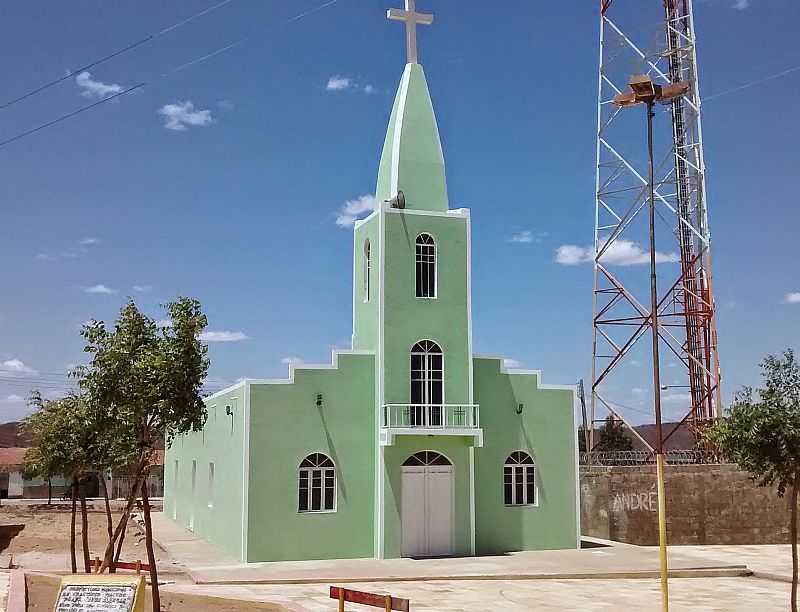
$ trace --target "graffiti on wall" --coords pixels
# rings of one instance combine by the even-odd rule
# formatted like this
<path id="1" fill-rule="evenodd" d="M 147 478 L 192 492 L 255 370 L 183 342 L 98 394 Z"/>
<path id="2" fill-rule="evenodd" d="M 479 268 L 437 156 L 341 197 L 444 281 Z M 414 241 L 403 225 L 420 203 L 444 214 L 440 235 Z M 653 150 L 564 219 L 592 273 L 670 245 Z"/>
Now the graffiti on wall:
<path id="1" fill-rule="evenodd" d="M 627 512 L 636 511 L 657 513 L 658 505 L 658 499 L 655 484 L 647 491 L 635 491 L 617 492 L 614 496 L 612 508 L 614 512 L 624 511 Z"/>

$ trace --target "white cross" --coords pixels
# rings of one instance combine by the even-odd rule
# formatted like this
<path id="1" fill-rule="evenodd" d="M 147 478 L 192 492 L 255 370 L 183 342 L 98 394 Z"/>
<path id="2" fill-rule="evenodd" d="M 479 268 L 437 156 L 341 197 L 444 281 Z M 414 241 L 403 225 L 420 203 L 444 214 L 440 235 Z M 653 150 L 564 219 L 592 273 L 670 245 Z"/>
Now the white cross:
<path id="1" fill-rule="evenodd" d="M 407 49 L 407 63 L 417 63 L 416 24 L 429 25 L 433 23 L 433 14 L 417 13 L 415 5 L 416 0 L 405 0 L 405 10 L 397 9 L 389 9 L 387 12 L 387 18 L 393 20 L 406 21 Z"/>

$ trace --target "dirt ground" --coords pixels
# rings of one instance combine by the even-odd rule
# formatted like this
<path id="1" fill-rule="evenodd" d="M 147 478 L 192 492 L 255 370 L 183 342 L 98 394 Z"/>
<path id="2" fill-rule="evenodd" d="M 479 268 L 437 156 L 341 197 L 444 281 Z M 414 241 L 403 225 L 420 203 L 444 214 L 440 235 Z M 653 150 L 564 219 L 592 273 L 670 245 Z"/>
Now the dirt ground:
<path id="1" fill-rule="evenodd" d="M 0 505 L 0 527 L 14 525 L 25 525 L 0 554 L 5 557 L 13 556 L 14 564 L 20 567 L 45 571 L 68 571 L 70 566 L 69 555 L 70 529 L 70 504 L 50 504 L 26 505 Z M 102 557 L 108 540 L 105 511 L 91 509 L 88 513 L 88 534 L 90 558 Z M 143 532 L 132 518 L 128 524 L 121 557 L 122 561 L 147 561 Z M 76 516 L 76 555 L 79 569 L 83 567 L 80 509 Z M 155 553 L 159 567 L 171 565 L 169 555 L 154 542 Z M 112 515 L 114 527 L 119 519 L 121 512 L 118 508 Z"/>

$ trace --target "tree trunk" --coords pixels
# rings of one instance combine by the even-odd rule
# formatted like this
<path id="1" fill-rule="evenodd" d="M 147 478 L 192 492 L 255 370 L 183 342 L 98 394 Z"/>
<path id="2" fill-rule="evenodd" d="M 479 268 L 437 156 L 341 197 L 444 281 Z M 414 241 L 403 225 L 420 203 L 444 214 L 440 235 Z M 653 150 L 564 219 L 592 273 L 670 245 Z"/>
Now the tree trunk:
<path id="1" fill-rule="evenodd" d="M 109 498 L 109 495 L 106 482 L 105 474 L 102 472 L 98 474 L 101 485 L 104 498 L 107 523 L 107 529 L 109 540 L 110 542 L 113 537 L 113 527 L 112 516 Z"/>
<path id="2" fill-rule="evenodd" d="M 141 490 L 142 499 L 145 524 L 145 540 L 150 571 L 153 608 L 153 612 L 161 612 L 156 561 L 153 548 L 152 533 L 149 499 L 146 481 L 142 483 Z"/>
<path id="3" fill-rule="evenodd" d="M 114 573 L 116 570 L 116 563 L 118 563 L 120 558 L 126 534 L 126 531 L 123 531 L 120 535 L 117 541 L 117 546 L 116 551 L 112 565 L 110 567 L 110 573 Z M 138 481 L 135 481 L 132 489 L 130 494 L 135 498 L 137 496 L 138 488 Z"/>
<path id="4" fill-rule="evenodd" d="M 106 569 L 111 567 L 114 562 L 114 545 L 117 539 L 124 533 L 127 526 L 128 519 L 134 504 L 139 481 L 141 478 L 141 471 L 138 471 L 131 491 L 129 495 L 125 509 L 116 527 L 111 540 L 108 544 L 105 550 L 100 573 Z"/>
<path id="5" fill-rule="evenodd" d="M 76 511 L 76 506 L 77 484 L 74 478 L 71 487 L 72 488 L 71 495 L 71 520 L 70 543 L 71 567 L 72 574 L 77 574 L 77 567 L 75 545 L 76 536 L 75 535 Z"/>
<path id="6" fill-rule="evenodd" d="M 88 538 L 88 521 L 86 501 L 85 488 L 80 486 L 79 494 L 80 496 L 81 514 L 82 544 L 85 573 L 91 573 L 90 556 Z"/>
<path id="7" fill-rule="evenodd" d="M 52 479 L 48 477 L 48 505 L 51 505 L 52 499 Z"/>
<path id="8" fill-rule="evenodd" d="M 792 577 L 791 600 L 791 608 L 792 612 L 797 612 L 798 567 L 797 534 L 797 514 L 798 492 L 800 485 L 800 476 L 796 476 L 793 482 L 791 500 L 791 520 L 790 533 L 792 549 Z"/>

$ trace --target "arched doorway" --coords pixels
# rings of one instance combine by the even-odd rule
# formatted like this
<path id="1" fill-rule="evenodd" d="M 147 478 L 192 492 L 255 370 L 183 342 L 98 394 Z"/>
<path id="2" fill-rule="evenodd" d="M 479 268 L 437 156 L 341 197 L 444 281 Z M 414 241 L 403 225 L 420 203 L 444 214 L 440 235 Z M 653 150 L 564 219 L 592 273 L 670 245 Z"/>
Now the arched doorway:
<path id="1" fill-rule="evenodd" d="M 421 451 L 407 458 L 402 466 L 401 497 L 401 556 L 408 557 L 444 556 L 453 554 L 454 480 L 454 472 L 452 462 L 442 454 L 434 451 Z"/>

